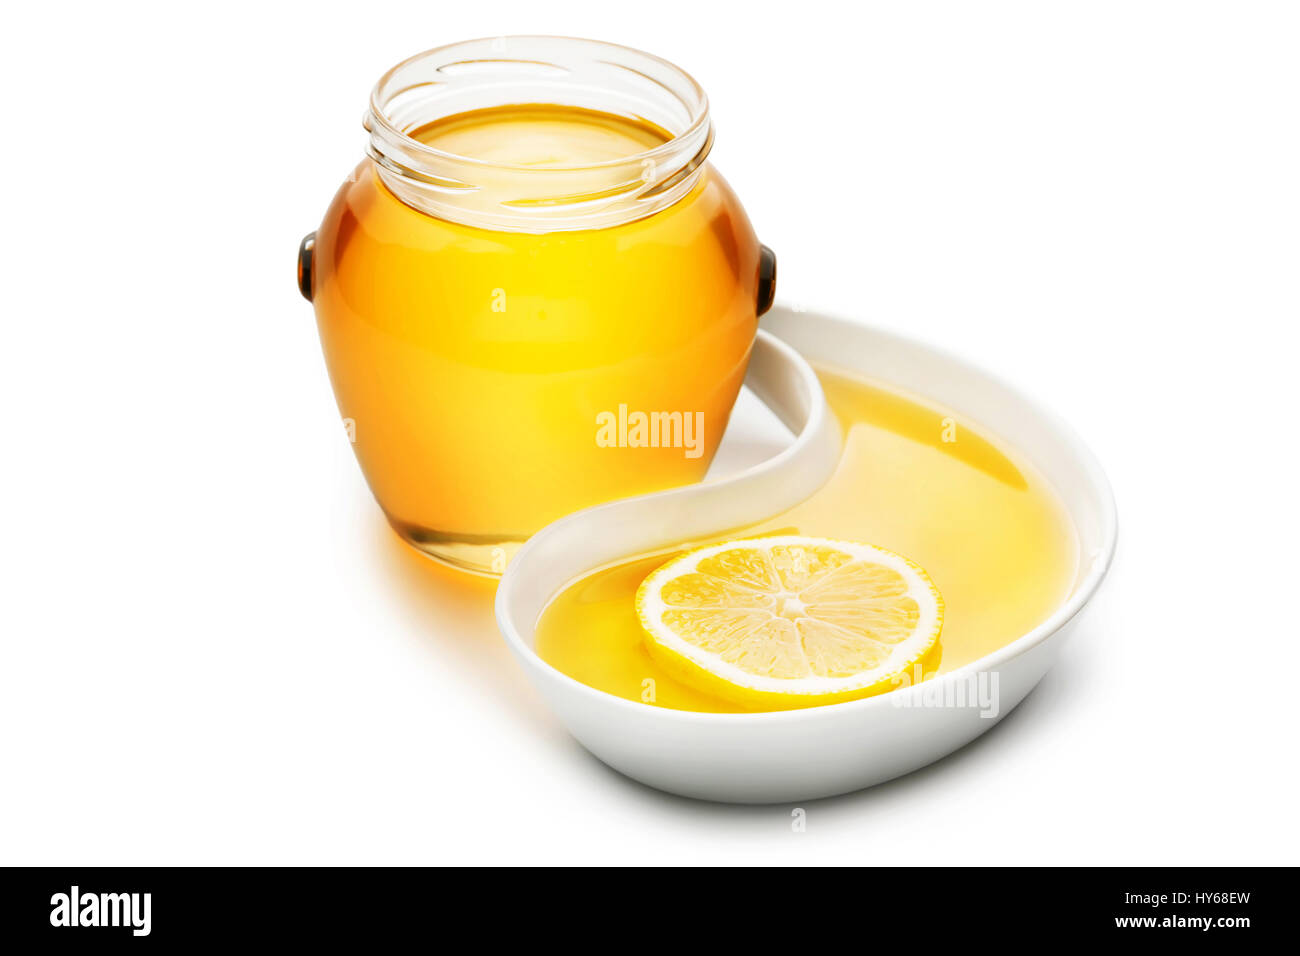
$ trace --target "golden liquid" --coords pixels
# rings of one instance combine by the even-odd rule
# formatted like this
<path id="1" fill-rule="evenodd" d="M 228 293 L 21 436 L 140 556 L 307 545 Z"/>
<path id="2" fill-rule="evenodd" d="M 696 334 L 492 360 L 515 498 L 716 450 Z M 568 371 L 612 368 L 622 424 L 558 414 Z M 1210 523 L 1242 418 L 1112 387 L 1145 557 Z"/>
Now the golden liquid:
<path id="1" fill-rule="evenodd" d="M 411 132 L 412 138 L 450 153 L 496 163 L 542 168 L 562 166 L 579 166 L 622 159 L 657 147 L 671 139 L 667 132 L 648 122 L 591 110 L 542 104 L 526 104 L 485 109 L 438 119 Z"/>
<path id="2" fill-rule="evenodd" d="M 757 324 L 758 241 L 735 195 L 708 165 L 686 196 L 655 214 L 608 228 L 540 233 L 489 230 L 435 218 L 402 203 L 385 187 L 368 159 L 338 193 L 316 236 L 314 301 L 325 356 L 341 415 L 353 422 L 354 450 L 373 493 L 395 528 L 416 546 L 451 560 L 477 546 L 503 558 L 497 545 L 517 542 L 561 515 L 607 500 L 700 480 L 717 448 L 743 377 Z M 411 135 L 448 151 L 525 166 L 567 165 L 638 153 L 668 136 L 646 122 L 566 107 L 519 106 L 466 113 L 428 124 Z M 638 411 L 702 413 L 701 455 L 689 458 L 680 447 L 603 447 L 597 443 L 598 415 L 617 412 L 621 404 Z"/>
<path id="3" fill-rule="evenodd" d="M 945 600 L 945 614 L 936 675 L 975 661 L 1021 636 L 1049 616 L 1071 590 L 1077 571 L 1077 539 L 1063 508 L 1041 475 L 957 415 L 823 367 L 818 372 L 830 404 L 846 433 L 842 458 L 829 482 L 805 503 L 758 525 L 720 536 L 717 541 L 764 534 L 801 534 L 871 543 L 907 556 L 927 570 Z M 637 558 L 593 573 L 563 590 L 543 612 L 537 627 L 537 651 L 545 661 L 585 684 L 615 695 L 668 708 L 712 712 L 735 712 L 743 708 L 692 689 L 655 663 L 645 651 L 634 605 L 636 589 L 647 575 L 682 550 Z M 654 700 L 647 700 L 645 681 L 653 681 Z"/>

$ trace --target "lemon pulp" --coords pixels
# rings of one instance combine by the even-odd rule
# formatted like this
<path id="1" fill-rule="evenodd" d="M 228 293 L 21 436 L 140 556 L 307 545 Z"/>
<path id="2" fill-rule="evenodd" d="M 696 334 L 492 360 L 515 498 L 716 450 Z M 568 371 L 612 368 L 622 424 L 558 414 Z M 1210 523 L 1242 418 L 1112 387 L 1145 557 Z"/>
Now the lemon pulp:
<path id="1" fill-rule="evenodd" d="M 689 684 L 736 703 L 780 709 L 826 704 L 867 696 L 896 687 L 937 642 L 942 624 L 942 599 L 923 569 L 899 555 L 868 545 L 801 536 L 776 536 L 723 543 L 681 555 L 649 575 L 638 590 L 636 605 L 649 653 Z"/>

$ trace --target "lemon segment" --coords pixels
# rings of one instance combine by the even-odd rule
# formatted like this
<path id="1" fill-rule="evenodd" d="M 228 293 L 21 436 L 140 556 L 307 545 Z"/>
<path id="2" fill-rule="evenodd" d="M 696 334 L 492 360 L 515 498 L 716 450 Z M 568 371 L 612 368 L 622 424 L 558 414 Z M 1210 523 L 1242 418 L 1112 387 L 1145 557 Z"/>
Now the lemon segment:
<path id="1" fill-rule="evenodd" d="M 683 554 L 651 573 L 637 590 L 636 607 L 650 654 L 695 688 L 756 709 L 785 709 L 821 705 L 873 695 L 899 686 L 936 650 L 943 620 L 943 599 L 925 571 L 908 559 L 872 545 L 787 535 L 728 542 Z"/>

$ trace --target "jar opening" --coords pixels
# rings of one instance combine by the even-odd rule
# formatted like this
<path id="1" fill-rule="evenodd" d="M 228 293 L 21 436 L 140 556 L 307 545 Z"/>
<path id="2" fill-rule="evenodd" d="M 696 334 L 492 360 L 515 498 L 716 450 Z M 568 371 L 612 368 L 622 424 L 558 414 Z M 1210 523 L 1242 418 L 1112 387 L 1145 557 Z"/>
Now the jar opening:
<path id="1" fill-rule="evenodd" d="M 430 215 L 484 228 L 533 232 L 602 228 L 650 215 L 676 202 L 692 188 L 711 147 L 713 134 L 705 92 L 685 71 L 657 57 L 633 49 L 599 41 L 562 37 L 520 36 L 467 41 L 433 49 L 407 59 L 388 72 L 375 87 L 364 124 L 371 135 L 368 150 L 382 181 L 400 200 Z M 538 165 L 504 162 L 448 151 L 410 135 L 442 118 L 498 108 L 531 104 L 571 108 L 621 117 L 662 129 L 671 138 L 651 148 L 600 161 Z"/>

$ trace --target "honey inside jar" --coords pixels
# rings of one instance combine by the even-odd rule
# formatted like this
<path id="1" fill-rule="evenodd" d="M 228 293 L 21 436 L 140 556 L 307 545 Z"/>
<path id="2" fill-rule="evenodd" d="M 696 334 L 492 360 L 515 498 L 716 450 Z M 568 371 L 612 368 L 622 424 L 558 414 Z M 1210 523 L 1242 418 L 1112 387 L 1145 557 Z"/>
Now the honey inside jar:
<path id="1" fill-rule="evenodd" d="M 659 183 L 654 150 L 674 141 L 674 135 L 647 119 L 573 106 L 524 103 L 452 113 L 405 129 L 404 135 L 477 179 L 474 189 L 439 173 L 414 183 L 372 159 L 361 163 L 336 196 L 317 235 L 313 300 L 334 391 L 368 483 L 393 526 L 412 544 L 438 557 L 479 570 L 500 571 L 515 546 L 548 522 L 591 504 L 701 480 L 719 442 L 743 378 L 757 325 L 759 243 L 743 210 L 725 181 L 702 160 L 666 168 Z M 636 413 L 674 415 L 699 426 L 693 446 L 601 442 L 601 421 Z M 547 217 L 556 208 L 585 211 L 626 193 L 651 197 L 642 209 L 588 228 L 554 228 Z M 519 181 L 543 186 L 489 207 L 494 220 L 481 215 L 489 194 L 506 193 Z"/>
<path id="2" fill-rule="evenodd" d="M 635 119 L 595 110 L 542 104 L 521 104 L 477 110 L 437 119 L 410 132 L 411 138 L 447 152 L 492 163 L 532 167 L 584 166 L 626 158 L 652 149 L 671 140 L 671 134 L 644 119 Z"/>

